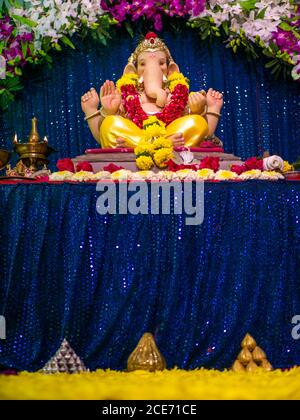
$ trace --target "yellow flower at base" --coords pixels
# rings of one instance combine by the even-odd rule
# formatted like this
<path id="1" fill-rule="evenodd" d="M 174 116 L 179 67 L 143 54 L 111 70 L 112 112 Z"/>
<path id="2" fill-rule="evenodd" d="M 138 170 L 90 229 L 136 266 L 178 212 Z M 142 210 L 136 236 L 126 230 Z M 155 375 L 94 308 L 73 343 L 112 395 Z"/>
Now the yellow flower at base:
<path id="1" fill-rule="evenodd" d="M 284 173 L 289 171 L 293 171 L 294 169 L 293 165 L 291 165 L 288 161 L 284 161 L 284 164 L 282 172 Z"/>
<path id="2" fill-rule="evenodd" d="M 168 148 L 172 148 L 173 146 L 172 141 L 165 137 L 159 137 L 155 139 L 152 144 L 153 144 L 154 149 Z"/>
<path id="3" fill-rule="evenodd" d="M 152 373 L 144 371 L 136 371 L 131 373 L 107 370 L 100 370 L 78 374 L 62 374 L 49 375 L 38 373 L 30 373 L 24 372 L 16 376 L 8 376 L 0 375 L 0 400 L 14 399 L 31 400 L 38 399 L 51 400 L 58 399 L 75 400 L 79 399 L 90 400 L 145 400 L 149 399 L 156 400 L 198 400 L 207 399 L 214 400 L 218 399 L 227 400 L 251 400 L 258 399 L 263 400 L 300 399 L 300 368 L 295 368 L 287 371 L 276 370 L 272 372 L 265 372 L 260 370 L 251 373 L 200 369 L 194 370 L 183 370 L 175 369 Z"/>
<path id="4" fill-rule="evenodd" d="M 227 170 L 219 170 L 215 175 L 215 179 L 218 180 L 229 180 L 238 178 L 238 175 L 234 172 Z"/>
<path id="5" fill-rule="evenodd" d="M 210 179 L 214 179 L 215 175 L 214 171 L 212 169 L 204 168 L 202 169 L 201 169 L 196 172 L 197 174 L 197 178 L 200 179 L 206 180 Z"/>
<path id="6" fill-rule="evenodd" d="M 165 168 L 167 166 L 166 164 L 169 160 L 173 158 L 173 150 L 170 148 L 164 148 L 157 150 L 154 155 L 154 161 L 156 165 L 157 166 L 161 169 Z"/>
<path id="7" fill-rule="evenodd" d="M 136 163 L 137 167 L 141 170 L 144 171 L 150 170 L 153 166 L 154 164 L 153 159 L 149 156 L 139 156 L 138 158 L 137 156 Z"/>

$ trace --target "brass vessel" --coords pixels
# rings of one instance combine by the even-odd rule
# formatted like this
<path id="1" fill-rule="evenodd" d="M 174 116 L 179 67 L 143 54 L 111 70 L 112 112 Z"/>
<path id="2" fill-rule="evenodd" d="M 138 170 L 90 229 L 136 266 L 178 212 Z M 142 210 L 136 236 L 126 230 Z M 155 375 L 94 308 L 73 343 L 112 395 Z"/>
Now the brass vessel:
<path id="1" fill-rule="evenodd" d="M 35 116 L 32 120 L 32 126 L 31 131 L 29 137 L 28 143 L 19 143 L 16 134 L 13 140 L 14 147 L 14 151 L 19 155 L 20 161 L 28 167 L 31 171 L 35 172 L 41 167 L 45 167 L 49 162 L 47 158 L 51 153 L 55 151 L 53 148 L 48 145 L 48 141 L 46 137 L 41 142 L 37 128 L 37 119 Z"/>
<path id="2" fill-rule="evenodd" d="M 7 151 L 3 149 L 0 149 L 0 170 L 6 167 L 6 166 L 9 162 L 11 157 L 11 152 Z"/>
<path id="3" fill-rule="evenodd" d="M 145 333 L 141 338 L 138 344 L 134 350 L 129 357 L 127 363 L 127 368 L 128 372 L 139 370 L 143 370 L 153 372 L 166 369 L 166 362 L 164 358 L 160 352 L 151 333 Z"/>

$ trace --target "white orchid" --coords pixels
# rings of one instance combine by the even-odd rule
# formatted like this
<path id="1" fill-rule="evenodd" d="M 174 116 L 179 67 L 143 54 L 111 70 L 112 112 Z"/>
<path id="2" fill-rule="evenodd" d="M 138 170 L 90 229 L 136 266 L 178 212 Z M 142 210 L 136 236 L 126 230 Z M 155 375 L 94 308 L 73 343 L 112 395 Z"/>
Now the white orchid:
<path id="1" fill-rule="evenodd" d="M 104 12 L 101 8 L 99 0 L 88 0 L 78 1 L 70 0 L 66 1 L 58 0 L 46 0 L 42 1 L 36 0 L 25 0 L 24 8 L 12 8 L 10 11 L 11 16 L 16 15 L 26 17 L 37 24 L 33 29 L 35 41 L 35 47 L 40 49 L 44 37 L 49 37 L 52 42 L 56 42 L 65 35 L 70 36 L 79 30 L 83 20 L 89 28 L 95 23 Z M 17 22 L 17 26 L 19 33 L 28 32 L 28 26 Z"/>

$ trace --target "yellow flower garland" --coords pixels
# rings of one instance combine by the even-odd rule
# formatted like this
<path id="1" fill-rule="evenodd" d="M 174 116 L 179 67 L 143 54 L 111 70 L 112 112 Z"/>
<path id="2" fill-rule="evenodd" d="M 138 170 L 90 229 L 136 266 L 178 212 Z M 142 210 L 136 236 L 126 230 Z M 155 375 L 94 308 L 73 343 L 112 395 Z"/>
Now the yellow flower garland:
<path id="1" fill-rule="evenodd" d="M 154 163 L 152 157 L 148 156 L 140 156 L 136 158 L 136 164 L 139 169 L 143 171 L 146 170 L 150 170 L 154 165 Z"/>
<path id="2" fill-rule="evenodd" d="M 179 84 L 186 86 L 189 90 L 189 81 L 183 74 L 178 72 L 175 72 L 168 76 L 168 86 L 171 93 L 174 91 L 175 87 Z"/>
<path id="3" fill-rule="evenodd" d="M 138 78 L 137 74 L 133 73 L 128 73 L 130 74 L 125 74 L 116 82 L 116 86 L 119 92 L 121 93 L 121 88 L 122 86 L 131 85 L 137 86 L 138 82 Z"/>
<path id="4" fill-rule="evenodd" d="M 166 167 L 167 165 L 166 164 L 169 160 L 173 158 L 173 149 L 171 148 L 162 148 L 158 150 L 157 150 L 154 155 L 154 161 L 157 167 L 161 169 L 167 168 Z"/>

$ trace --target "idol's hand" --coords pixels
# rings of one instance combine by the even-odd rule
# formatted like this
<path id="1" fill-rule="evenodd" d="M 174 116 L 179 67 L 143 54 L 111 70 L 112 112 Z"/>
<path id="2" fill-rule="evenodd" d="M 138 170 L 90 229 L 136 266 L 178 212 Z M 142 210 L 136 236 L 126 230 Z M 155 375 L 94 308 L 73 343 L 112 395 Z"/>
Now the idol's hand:
<path id="1" fill-rule="evenodd" d="M 95 89 L 96 88 L 91 88 L 89 91 L 84 94 L 81 98 L 81 103 L 82 111 L 87 115 L 91 114 L 96 111 L 99 105 L 100 101 L 99 97 Z"/>
<path id="2" fill-rule="evenodd" d="M 172 142 L 173 143 L 173 147 L 177 147 L 184 146 L 184 137 L 182 133 L 176 133 L 168 137 Z"/>
<path id="3" fill-rule="evenodd" d="M 223 94 L 210 88 L 207 93 L 206 97 L 208 109 L 211 111 L 213 111 L 220 112 L 223 106 Z"/>
<path id="4" fill-rule="evenodd" d="M 106 114 L 113 115 L 117 113 L 121 104 L 121 96 L 118 90 L 115 86 L 113 82 L 111 81 L 106 80 L 106 81 L 102 86 L 100 90 L 100 96 L 101 104 Z"/>
<path id="5" fill-rule="evenodd" d="M 206 98 L 204 94 L 200 92 L 196 92 L 191 94 L 190 93 L 188 103 L 190 110 L 192 114 L 200 114 L 204 111 L 206 103 Z"/>

